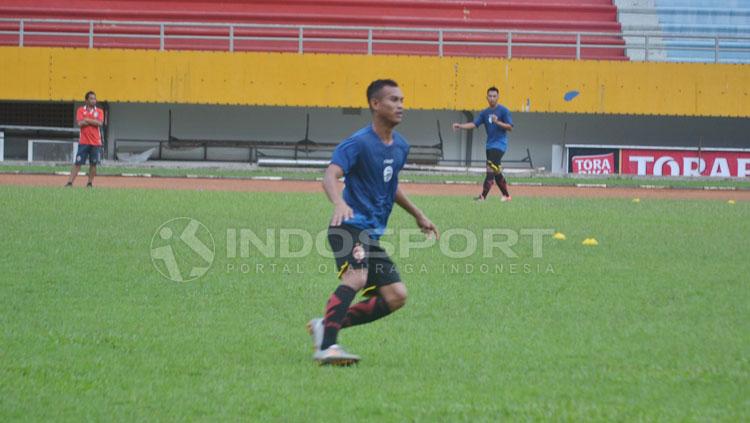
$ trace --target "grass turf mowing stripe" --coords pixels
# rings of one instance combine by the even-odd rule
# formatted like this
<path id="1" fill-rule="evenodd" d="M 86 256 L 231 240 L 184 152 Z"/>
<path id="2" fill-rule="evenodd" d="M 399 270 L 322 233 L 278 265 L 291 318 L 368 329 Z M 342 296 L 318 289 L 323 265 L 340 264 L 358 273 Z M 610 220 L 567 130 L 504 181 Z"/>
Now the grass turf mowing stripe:
<path id="1" fill-rule="evenodd" d="M 505 208 L 483 208 L 448 197 L 418 197 L 416 202 L 443 231 L 442 245 L 412 250 L 408 256 L 397 252 L 403 245 L 420 240 L 412 217 L 396 210 L 383 243 L 397 249 L 393 256 L 411 293 L 405 308 L 379 322 L 343 331 L 341 342 L 364 359 L 356 369 L 319 368 L 312 363 L 304 322 L 322 312 L 324 302 L 336 284 L 333 260 L 312 255 L 280 258 L 282 249 L 303 250 L 306 237 L 292 235 L 282 244 L 281 230 L 299 230 L 316 235 L 325 229 L 332 208 L 322 195 L 140 190 L 71 190 L 2 186 L 0 217 L 4 223 L 0 245 L 1 297 L 0 420 L 154 419 L 171 420 L 223 419 L 326 420 L 356 416 L 361 419 L 412 420 L 706 420 L 744 421 L 750 418 L 744 387 L 750 382 L 748 362 L 750 295 L 747 285 L 746 234 L 750 232 L 750 205 L 699 201 L 650 201 L 635 205 L 628 200 L 517 198 Z M 208 273 L 195 282 L 177 283 L 162 277 L 151 263 L 151 243 L 160 225 L 181 215 L 200 221 L 214 234 L 216 256 Z M 550 229 L 566 233 L 566 242 L 543 236 L 540 257 L 535 257 L 533 238 L 522 230 Z M 268 229 L 276 237 L 268 256 L 246 236 L 247 251 L 241 247 L 241 229 L 255 233 L 266 247 Z M 500 244 L 515 232 L 519 240 L 509 246 L 515 257 L 496 247 L 485 257 L 485 230 Z M 593 249 L 581 246 L 580 241 L 593 236 L 601 243 Z M 473 233 L 478 248 L 463 258 L 460 253 L 474 244 Z M 177 249 L 179 260 L 187 260 L 189 249 Z M 234 253 L 228 245 L 232 228 L 236 236 Z"/>

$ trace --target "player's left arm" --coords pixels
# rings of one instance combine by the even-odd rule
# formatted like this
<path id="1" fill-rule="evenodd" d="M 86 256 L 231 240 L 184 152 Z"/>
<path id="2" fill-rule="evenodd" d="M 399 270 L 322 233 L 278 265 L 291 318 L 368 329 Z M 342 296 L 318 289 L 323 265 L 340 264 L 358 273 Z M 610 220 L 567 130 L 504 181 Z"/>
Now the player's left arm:
<path id="1" fill-rule="evenodd" d="M 100 127 L 103 125 L 104 117 L 104 112 L 99 109 L 96 110 L 99 112 L 98 116 L 100 117 L 91 119 L 86 119 L 89 125 L 93 126 Z"/>
<path id="2" fill-rule="evenodd" d="M 494 114 L 492 119 L 493 123 L 499 126 L 505 130 L 505 131 L 510 132 L 513 130 L 513 124 L 510 112 L 504 111 L 499 118 Z"/>
<path id="3" fill-rule="evenodd" d="M 439 232 L 437 228 L 430 220 L 406 195 L 398 186 L 396 193 L 395 200 L 398 205 L 405 210 L 415 218 L 418 226 L 420 227 L 421 231 L 431 237 L 433 236 L 437 239 L 439 239 Z"/>
<path id="4" fill-rule="evenodd" d="M 507 123 L 502 120 L 496 116 L 495 115 L 491 115 L 492 120 L 494 124 L 499 126 L 505 130 L 505 131 L 510 132 L 512 131 L 513 127 L 512 123 Z"/>
<path id="5" fill-rule="evenodd" d="M 85 118 L 79 121 L 79 126 L 83 126 L 87 125 L 90 126 L 101 127 L 103 124 L 103 119 L 89 118 Z"/>
<path id="6" fill-rule="evenodd" d="M 504 129 L 507 132 L 511 132 L 513 129 L 513 125 L 506 123 L 500 120 L 498 120 L 494 123 Z"/>

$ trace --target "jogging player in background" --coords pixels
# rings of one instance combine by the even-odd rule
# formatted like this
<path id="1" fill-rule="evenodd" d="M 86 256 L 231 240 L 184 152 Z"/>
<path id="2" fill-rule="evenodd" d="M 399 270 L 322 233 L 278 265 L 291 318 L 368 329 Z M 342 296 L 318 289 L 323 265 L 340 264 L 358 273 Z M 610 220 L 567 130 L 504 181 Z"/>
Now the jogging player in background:
<path id="1" fill-rule="evenodd" d="M 474 122 L 460 123 L 453 123 L 452 128 L 456 130 L 460 129 L 469 130 L 484 125 L 487 134 L 486 149 L 487 170 L 482 193 L 476 199 L 481 201 L 486 199 L 494 180 L 502 194 L 501 201 L 510 201 L 511 197 L 508 191 L 507 182 L 502 172 L 501 160 L 507 149 L 507 133 L 512 131 L 513 123 L 510 111 L 502 105 L 498 104 L 499 90 L 494 86 L 487 89 L 487 99 L 489 107 L 480 112 Z"/>
<path id="2" fill-rule="evenodd" d="M 102 109 L 96 107 L 97 100 L 96 95 L 93 91 L 88 91 L 85 96 L 85 104 L 77 109 L 76 116 L 76 123 L 80 130 L 80 137 L 79 144 L 74 165 L 72 169 L 66 187 L 72 186 L 80 170 L 80 167 L 88 160 L 90 166 L 89 169 L 87 187 L 92 187 L 94 178 L 96 175 L 96 166 L 101 162 L 102 148 L 102 141 L 100 129 L 104 121 L 104 113 Z"/>
<path id="3" fill-rule="evenodd" d="M 323 187 L 334 208 L 328 232 L 328 239 L 335 257 L 340 283 L 328 300 L 324 317 L 311 320 L 307 325 L 315 347 L 314 360 L 322 364 L 347 365 L 360 361 L 358 356 L 347 352 L 336 343 L 341 329 L 372 322 L 397 310 L 405 304 L 407 292 L 394 263 L 377 242 L 385 230 L 394 202 L 413 216 L 421 230 L 430 237 L 439 237 L 436 226 L 409 199 L 398 186 L 398 174 L 405 164 L 410 147 L 404 138 L 393 130 L 403 118 L 403 94 L 396 81 L 384 79 L 374 81 L 367 87 L 367 98 L 372 117 L 372 123 L 356 132 L 337 146 L 324 176 Z M 367 299 L 351 306 L 357 293 L 362 290 Z M 345 187 L 342 195 L 337 182 L 345 175 Z"/>

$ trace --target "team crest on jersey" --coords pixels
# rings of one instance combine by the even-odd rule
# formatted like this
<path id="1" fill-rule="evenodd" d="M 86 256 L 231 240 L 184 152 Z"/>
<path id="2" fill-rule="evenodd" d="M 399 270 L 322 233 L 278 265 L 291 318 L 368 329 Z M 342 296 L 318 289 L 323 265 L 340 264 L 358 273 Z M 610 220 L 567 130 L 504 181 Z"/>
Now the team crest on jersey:
<path id="1" fill-rule="evenodd" d="M 392 179 L 393 173 L 393 168 L 392 166 L 388 166 L 384 168 L 383 175 L 384 182 L 388 182 Z"/>
<path id="2" fill-rule="evenodd" d="M 352 251 L 352 255 L 354 259 L 358 262 L 362 262 L 363 259 L 364 261 L 365 255 L 365 251 L 363 247 L 360 243 L 356 243 Z"/>

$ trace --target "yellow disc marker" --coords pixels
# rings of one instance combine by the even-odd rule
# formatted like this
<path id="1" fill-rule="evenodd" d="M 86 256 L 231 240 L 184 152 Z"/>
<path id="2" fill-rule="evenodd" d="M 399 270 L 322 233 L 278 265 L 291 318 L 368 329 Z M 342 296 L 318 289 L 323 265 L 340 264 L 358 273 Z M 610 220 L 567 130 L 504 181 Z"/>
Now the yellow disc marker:
<path id="1" fill-rule="evenodd" d="M 554 239 L 559 240 L 566 240 L 566 236 L 562 233 L 560 232 L 556 232 L 553 236 Z"/>
<path id="2" fill-rule="evenodd" d="M 586 238 L 582 243 L 582 245 L 589 246 L 594 246 L 598 245 L 598 241 L 594 238 Z"/>

